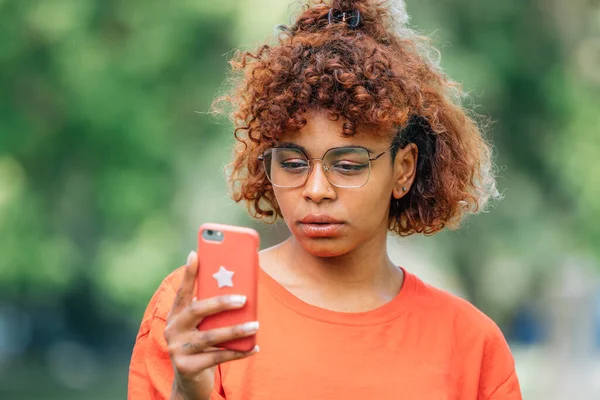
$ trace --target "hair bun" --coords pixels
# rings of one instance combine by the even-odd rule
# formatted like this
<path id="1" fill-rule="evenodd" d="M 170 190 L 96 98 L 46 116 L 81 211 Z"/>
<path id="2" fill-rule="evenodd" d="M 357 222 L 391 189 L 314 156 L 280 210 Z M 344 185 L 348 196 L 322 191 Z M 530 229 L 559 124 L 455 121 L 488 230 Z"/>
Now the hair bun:
<path id="1" fill-rule="evenodd" d="M 350 10 L 355 8 L 358 4 L 363 3 L 366 1 L 364 0 L 333 0 L 331 6 L 338 9 L 343 10 Z"/>
<path id="2" fill-rule="evenodd" d="M 328 13 L 328 24 L 342 23 L 347 24 L 349 28 L 355 29 L 359 27 L 361 20 L 361 16 L 359 10 L 354 9 L 350 10 L 342 10 L 331 8 Z"/>

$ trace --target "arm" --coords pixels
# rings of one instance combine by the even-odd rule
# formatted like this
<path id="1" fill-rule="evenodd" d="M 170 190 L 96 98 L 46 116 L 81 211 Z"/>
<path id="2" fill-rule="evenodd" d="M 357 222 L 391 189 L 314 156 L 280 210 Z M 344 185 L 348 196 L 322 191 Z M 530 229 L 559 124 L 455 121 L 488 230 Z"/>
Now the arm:
<path id="1" fill-rule="evenodd" d="M 257 327 L 246 329 L 244 325 L 240 325 L 204 331 L 198 331 L 197 326 L 204 317 L 228 310 L 237 309 L 244 305 L 245 298 L 240 302 L 240 296 L 221 296 L 200 300 L 193 298 L 198 268 L 198 259 L 195 253 L 191 252 L 186 266 L 175 271 L 163 282 L 152 298 L 145 312 L 134 348 L 130 365 L 128 392 L 128 400 L 205 400 L 223 400 L 219 364 L 225 362 L 250 356 L 258 352 L 258 347 L 246 353 L 214 347 L 222 342 L 255 334 Z"/>
<path id="2" fill-rule="evenodd" d="M 513 371 L 506 380 L 502 383 L 491 393 L 487 399 L 492 400 L 503 400 L 508 399 L 513 400 L 522 400 L 521 394 L 520 387 L 515 369 Z"/>
<path id="3" fill-rule="evenodd" d="M 165 320 L 156 317 L 147 322 L 147 332 L 141 331 L 136 340 L 130 364 L 128 387 L 128 399 L 131 400 L 158 400 L 169 399 L 171 394 L 174 374 L 169 355 L 166 349 L 166 344 L 163 334 L 166 324 Z"/>
<path id="4" fill-rule="evenodd" d="M 145 311 L 135 343 L 130 363 L 128 385 L 128 400 L 169 399 L 171 393 L 174 376 L 174 372 L 167 349 L 167 345 L 164 336 L 167 315 L 175 297 L 175 291 L 169 280 L 181 281 L 182 270 L 178 269 L 166 279 L 162 283 L 152 297 Z"/>
<path id="5" fill-rule="evenodd" d="M 166 326 L 166 320 L 156 317 L 151 320 L 147 330 L 141 331 L 136 340 L 130 364 L 128 388 L 128 400 L 185 400 L 171 395 L 173 390 L 174 372 L 163 333 Z M 220 368 L 217 367 L 215 373 L 215 389 L 212 393 L 210 400 L 226 400 L 218 393 L 222 391 L 220 379 Z"/>
<path id="6" fill-rule="evenodd" d="M 486 339 L 481 367 L 478 400 L 522 400 L 520 387 L 516 373 L 514 360 L 509 347 L 500 329 L 494 324 Z"/>

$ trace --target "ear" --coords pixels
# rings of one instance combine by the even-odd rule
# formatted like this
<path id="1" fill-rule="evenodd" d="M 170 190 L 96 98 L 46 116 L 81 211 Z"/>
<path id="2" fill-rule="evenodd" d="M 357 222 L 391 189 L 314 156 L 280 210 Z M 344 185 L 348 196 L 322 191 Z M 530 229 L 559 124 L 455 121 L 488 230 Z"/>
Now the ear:
<path id="1" fill-rule="evenodd" d="M 394 178 L 392 194 L 395 199 L 399 199 L 409 192 L 409 190 L 414 181 L 416 174 L 416 170 L 418 155 L 418 148 L 416 144 L 410 143 L 403 148 L 398 150 L 394 161 L 393 172 L 393 180 Z"/>

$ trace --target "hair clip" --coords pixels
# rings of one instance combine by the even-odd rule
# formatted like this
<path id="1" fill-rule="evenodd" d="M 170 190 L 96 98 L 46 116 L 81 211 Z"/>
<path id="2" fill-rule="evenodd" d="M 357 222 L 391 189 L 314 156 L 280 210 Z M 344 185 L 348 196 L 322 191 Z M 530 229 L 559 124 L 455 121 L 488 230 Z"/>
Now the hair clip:
<path id="1" fill-rule="evenodd" d="M 332 8 L 328 12 L 328 24 L 339 23 L 346 23 L 350 28 L 355 29 L 360 25 L 361 19 L 360 12 L 356 9 L 348 11 L 342 11 Z"/>

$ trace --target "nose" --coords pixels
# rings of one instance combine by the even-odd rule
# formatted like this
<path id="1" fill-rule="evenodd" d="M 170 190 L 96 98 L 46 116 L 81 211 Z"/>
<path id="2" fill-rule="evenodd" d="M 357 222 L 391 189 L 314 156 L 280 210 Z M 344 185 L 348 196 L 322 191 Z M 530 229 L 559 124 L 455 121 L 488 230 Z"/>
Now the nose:
<path id="1" fill-rule="evenodd" d="M 326 199 L 334 199 L 336 196 L 335 189 L 328 180 L 321 161 L 313 160 L 312 168 L 305 184 L 303 191 L 304 198 L 309 199 L 316 203 L 319 203 Z"/>

